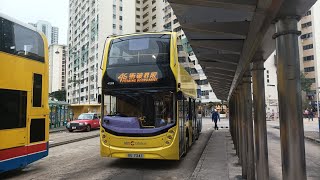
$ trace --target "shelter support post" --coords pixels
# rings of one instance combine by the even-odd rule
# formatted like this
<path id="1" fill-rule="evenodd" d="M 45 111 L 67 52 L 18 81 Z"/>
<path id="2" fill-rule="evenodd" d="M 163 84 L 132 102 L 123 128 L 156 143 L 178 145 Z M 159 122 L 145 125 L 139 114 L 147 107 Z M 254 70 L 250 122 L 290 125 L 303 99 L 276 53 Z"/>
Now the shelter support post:
<path id="1" fill-rule="evenodd" d="M 245 122 L 246 134 L 246 144 L 243 144 L 246 146 L 247 154 L 247 160 L 246 158 L 247 166 L 247 179 L 250 180 L 254 180 L 255 178 L 255 172 L 254 153 L 254 147 L 253 128 L 252 108 L 252 101 L 251 82 L 251 72 L 248 70 L 245 74 L 243 79 L 244 99 L 245 105 L 244 103 L 245 112 L 244 110 L 245 115 L 244 122 Z"/>
<path id="2" fill-rule="evenodd" d="M 240 114 L 241 112 L 240 121 L 240 139 L 241 153 L 242 171 L 242 178 L 248 179 L 247 178 L 247 158 L 248 158 L 247 154 L 248 134 L 247 120 L 246 110 L 246 98 L 245 100 L 246 93 L 246 89 L 244 84 L 241 84 L 240 96 L 239 101 L 240 99 Z"/>
<path id="3" fill-rule="evenodd" d="M 293 179 L 306 180 L 306 174 L 305 150 L 304 137 L 304 131 L 302 113 L 300 69 L 299 57 L 298 38 L 300 33 L 297 29 L 298 17 L 292 16 L 287 16 L 277 20 L 276 25 L 276 32 L 273 37 L 276 41 L 277 59 L 277 71 L 278 89 L 280 124 L 280 132 L 282 160 L 282 175 L 284 180 L 289 180 Z"/>
<path id="4" fill-rule="evenodd" d="M 238 144 L 237 142 L 238 147 L 239 159 L 239 164 L 243 165 L 242 164 L 242 149 L 241 145 L 242 141 L 241 134 L 242 136 L 241 131 L 241 105 L 240 100 L 241 92 L 240 94 L 241 90 L 239 86 L 237 97 L 237 116 L 238 114 L 237 119 L 237 128 L 238 136 L 237 134 Z"/>
<path id="5" fill-rule="evenodd" d="M 253 62 L 252 76 L 253 86 L 253 93 L 254 115 L 254 125 L 255 137 L 256 167 L 257 177 L 262 180 L 268 180 L 269 178 L 268 154 L 267 137 L 266 120 L 265 97 L 264 74 L 264 62 L 262 58 Z"/>

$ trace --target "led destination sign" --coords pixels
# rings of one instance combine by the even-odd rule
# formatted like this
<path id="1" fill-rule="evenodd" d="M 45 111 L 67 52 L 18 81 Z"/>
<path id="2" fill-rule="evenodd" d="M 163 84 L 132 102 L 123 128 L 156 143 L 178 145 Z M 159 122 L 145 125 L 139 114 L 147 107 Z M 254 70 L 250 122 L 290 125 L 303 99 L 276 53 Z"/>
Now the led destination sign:
<path id="1" fill-rule="evenodd" d="M 136 73 L 121 73 L 117 74 L 117 78 L 120 83 L 133 83 L 150 82 L 157 82 L 158 80 L 158 72 L 140 72 Z"/>

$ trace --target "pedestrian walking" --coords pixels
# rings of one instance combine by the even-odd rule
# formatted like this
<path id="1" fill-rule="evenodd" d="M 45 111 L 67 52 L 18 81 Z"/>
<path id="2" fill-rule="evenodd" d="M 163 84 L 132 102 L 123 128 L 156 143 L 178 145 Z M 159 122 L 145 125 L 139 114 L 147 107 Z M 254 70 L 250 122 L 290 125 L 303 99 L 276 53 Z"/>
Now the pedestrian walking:
<path id="1" fill-rule="evenodd" d="M 212 114 L 212 120 L 215 124 L 214 129 L 217 130 L 218 130 L 217 122 L 219 118 L 219 122 L 220 121 L 220 117 L 219 114 L 216 109 L 215 109 Z"/>
<path id="2" fill-rule="evenodd" d="M 309 115 L 308 118 L 310 122 L 310 118 L 313 122 L 313 118 L 314 114 L 312 108 L 309 112 Z"/>

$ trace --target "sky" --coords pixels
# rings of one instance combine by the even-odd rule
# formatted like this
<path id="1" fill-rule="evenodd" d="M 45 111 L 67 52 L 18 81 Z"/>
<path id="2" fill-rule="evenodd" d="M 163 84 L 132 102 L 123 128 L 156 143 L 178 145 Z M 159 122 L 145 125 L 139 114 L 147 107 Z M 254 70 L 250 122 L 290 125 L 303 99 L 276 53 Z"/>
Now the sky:
<path id="1" fill-rule="evenodd" d="M 21 21 L 25 23 L 29 23 L 30 22 L 35 23 L 39 20 L 44 20 L 50 22 L 52 26 L 59 27 L 59 44 L 67 44 L 68 17 L 68 8 L 69 0 L 0 0 L 0 12 L 13 18 Z"/>

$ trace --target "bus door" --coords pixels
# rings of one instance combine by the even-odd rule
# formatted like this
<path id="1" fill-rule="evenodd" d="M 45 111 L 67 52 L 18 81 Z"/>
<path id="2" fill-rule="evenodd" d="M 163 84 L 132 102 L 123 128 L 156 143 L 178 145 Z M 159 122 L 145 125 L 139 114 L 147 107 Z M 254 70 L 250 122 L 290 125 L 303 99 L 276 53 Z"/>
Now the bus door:
<path id="1" fill-rule="evenodd" d="M 198 127 L 196 115 L 195 105 L 195 101 L 193 98 L 191 101 L 191 106 L 192 122 L 192 128 L 193 132 L 192 130 L 193 138 L 194 138 L 193 141 L 195 141 L 195 137 L 196 139 L 198 135 L 197 130 Z"/>
<path id="2" fill-rule="evenodd" d="M 179 100 L 178 103 L 178 116 L 179 132 L 179 152 L 180 156 L 182 156 L 184 152 L 185 133 L 184 126 L 185 118 L 184 120 L 185 115 L 184 110 L 184 100 Z"/>

